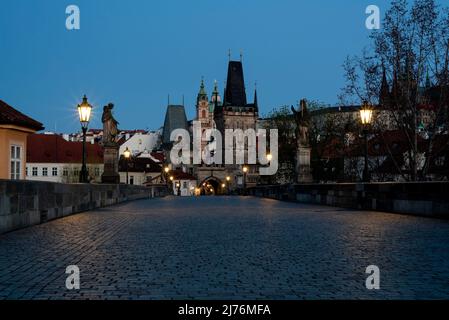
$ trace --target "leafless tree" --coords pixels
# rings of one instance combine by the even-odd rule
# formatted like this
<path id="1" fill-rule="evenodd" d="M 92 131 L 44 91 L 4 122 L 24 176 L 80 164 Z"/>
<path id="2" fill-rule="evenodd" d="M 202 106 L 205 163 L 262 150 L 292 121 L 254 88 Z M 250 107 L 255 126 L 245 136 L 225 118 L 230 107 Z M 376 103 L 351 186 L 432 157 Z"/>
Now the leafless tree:
<path id="1" fill-rule="evenodd" d="M 381 117 L 376 122 L 373 129 L 380 135 L 392 126 L 404 135 L 407 146 L 406 160 L 402 166 L 397 164 L 397 171 L 407 180 L 417 180 L 429 178 L 427 174 L 436 150 L 433 150 L 435 137 L 448 131 L 449 49 L 449 9 L 439 7 L 434 0 L 416 0 L 411 4 L 406 0 L 393 0 L 389 9 L 385 14 L 381 29 L 371 33 L 372 46 L 364 51 L 360 57 L 348 57 L 343 66 L 345 71 L 346 85 L 340 97 L 342 103 L 368 101 L 373 105 L 379 105 L 381 109 L 388 111 L 388 119 Z M 433 109 L 432 118 L 426 129 L 426 136 L 419 140 L 419 119 L 422 105 L 431 102 Z"/>

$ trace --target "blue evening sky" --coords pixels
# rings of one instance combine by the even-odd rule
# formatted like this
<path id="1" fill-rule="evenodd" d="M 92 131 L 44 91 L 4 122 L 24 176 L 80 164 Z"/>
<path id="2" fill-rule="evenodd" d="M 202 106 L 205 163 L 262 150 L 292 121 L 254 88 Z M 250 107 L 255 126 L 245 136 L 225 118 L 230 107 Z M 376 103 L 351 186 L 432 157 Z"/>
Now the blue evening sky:
<path id="1" fill-rule="evenodd" d="M 263 116 L 273 108 L 286 104 L 294 104 L 302 98 L 319 100 L 332 105 L 337 103 L 337 96 L 344 85 L 342 63 L 347 55 L 359 54 L 368 43 L 369 30 L 365 28 L 365 8 L 370 4 L 379 5 L 383 13 L 389 2 L 384 0 L 367 1 L 363 0 L 338 1 L 332 0 L 112 0 L 0 0 L 0 98 L 25 113 L 44 123 L 48 131 L 71 132 L 80 130 L 75 108 L 85 93 L 96 109 L 90 127 L 101 127 L 102 106 L 112 101 L 115 105 L 115 115 L 122 129 L 156 129 L 163 125 L 168 93 L 172 103 L 181 103 L 184 94 L 188 119 L 195 116 L 195 101 L 201 78 L 205 77 L 208 93 L 212 91 L 214 78 L 218 80 L 221 93 L 226 76 L 229 48 L 235 61 L 239 59 L 239 51 L 243 50 L 246 88 L 249 100 L 253 100 L 254 82 L 257 81 L 259 105 Z M 65 8 L 72 3 L 78 5 L 81 12 L 81 31 L 68 31 L 65 27 Z"/>

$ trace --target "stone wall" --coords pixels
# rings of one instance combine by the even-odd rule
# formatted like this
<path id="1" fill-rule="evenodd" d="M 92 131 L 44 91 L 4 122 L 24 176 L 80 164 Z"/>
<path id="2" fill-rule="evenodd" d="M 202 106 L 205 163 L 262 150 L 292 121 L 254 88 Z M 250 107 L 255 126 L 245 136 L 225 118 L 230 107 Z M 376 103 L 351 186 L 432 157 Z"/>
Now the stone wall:
<path id="1" fill-rule="evenodd" d="M 249 189 L 248 193 L 252 195 L 282 200 L 295 201 L 303 203 L 327 205 L 332 206 L 354 209 L 372 210 L 434 217 L 449 218 L 449 182 L 411 182 L 409 183 L 351 183 L 329 184 L 309 184 L 266 186 L 261 186 Z"/>
<path id="2" fill-rule="evenodd" d="M 47 182 L 0 180 L 0 234 L 6 232 L 20 228 L 30 226 L 75 213 L 81 212 L 116 204 L 126 201 L 147 198 L 154 196 L 161 196 L 164 194 L 158 190 L 141 186 L 125 185 L 89 184 L 67 184 Z"/>

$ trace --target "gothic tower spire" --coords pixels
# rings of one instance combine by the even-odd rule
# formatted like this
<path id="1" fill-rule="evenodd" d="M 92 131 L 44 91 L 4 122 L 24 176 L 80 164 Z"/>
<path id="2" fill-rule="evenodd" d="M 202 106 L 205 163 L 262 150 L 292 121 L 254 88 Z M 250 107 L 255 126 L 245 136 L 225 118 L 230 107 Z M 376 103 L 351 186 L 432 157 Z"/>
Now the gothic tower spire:
<path id="1" fill-rule="evenodd" d="M 388 104 L 388 100 L 390 95 L 390 91 L 386 75 L 386 71 L 384 65 L 382 65 L 382 72 L 383 72 L 379 98 L 379 104 L 382 106 L 386 106 L 384 105 Z"/>
<path id="2" fill-rule="evenodd" d="M 257 83 L 255 83 L 254 99 L 254 106 L 257 111 L 258 109 L 258 105 L 257 90 Z"/>

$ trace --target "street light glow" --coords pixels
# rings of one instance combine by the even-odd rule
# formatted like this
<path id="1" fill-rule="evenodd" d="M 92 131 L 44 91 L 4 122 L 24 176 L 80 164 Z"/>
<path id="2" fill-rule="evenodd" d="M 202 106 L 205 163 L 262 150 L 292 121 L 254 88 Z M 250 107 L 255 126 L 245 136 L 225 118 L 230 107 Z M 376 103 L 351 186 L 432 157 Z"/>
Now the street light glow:
<path id="1" fill-rule="evenodd" d="M 127 159 L 129 159 L 131 154 L 130 150 L 127 148 L 129 147 L 127 147 L 124 152 L 124 157 Z"/>
<path id="2" fill-rule="evenodd" d="M 82 103 L 77 106 L 79 115 L 79 118 L 80 122 L 83 127 L 87 127 L 88 123 L 89 123 L 92 109 L 92 107 L 88 102 L 86 95 L 84 95 Z"/>
<path id="3" fill-rule="evenodd" d="M 360 113 L 361 121 L 363 125 L 368 125 L 371 123 L 372 119 L 373 110 L 369 107 L 368 103 L 364 102 L 362 108 L 360 109 Z"/>

